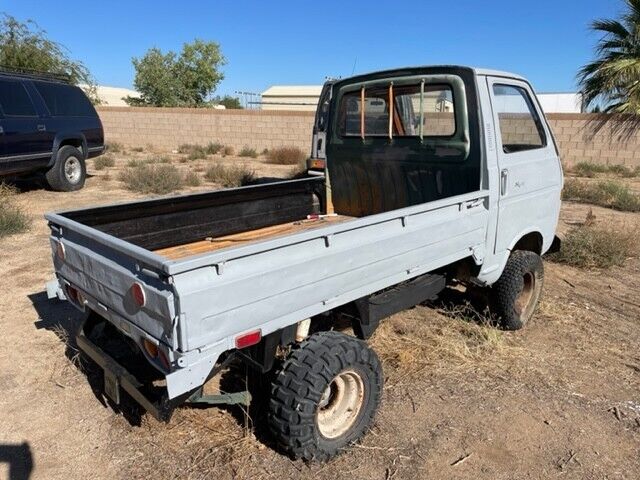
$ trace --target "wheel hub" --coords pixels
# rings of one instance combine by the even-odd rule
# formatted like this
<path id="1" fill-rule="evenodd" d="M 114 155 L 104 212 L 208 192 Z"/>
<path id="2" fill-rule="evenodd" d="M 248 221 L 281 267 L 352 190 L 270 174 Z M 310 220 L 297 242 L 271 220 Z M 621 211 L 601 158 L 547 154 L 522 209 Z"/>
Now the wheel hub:
<path id="1" fill-rule="evenodd" d="M 536 280 L 535 275 L 531 272 L 525 272 L 523 276 L 523 287 L 515 302 L 515 309 L 517 314 L 526 317 L 529 312 L 536 303 L 531 301 L 533 300 L 536 284 Z"/>
<path id="2" fill-rule="evenodd" d="M 358 417 L 363 405 L 364 397 L 364 383 L 360 375 L 352 370 L 346 370 L 337 375 L 325 389 L 318 405 L 317 416 L 317 425 L 320 432 L 325 438 L 337 438 L 349 430 Z"/>
<path id="3" fill-rule="evenodd" d="M 75 157 L 71 156 L 65 161 L 64 168 L 64 173 L 66 178 L 69 182 L 73 184 L 78 183 L 81 177 L 82 168 L 79 160 Z"/>

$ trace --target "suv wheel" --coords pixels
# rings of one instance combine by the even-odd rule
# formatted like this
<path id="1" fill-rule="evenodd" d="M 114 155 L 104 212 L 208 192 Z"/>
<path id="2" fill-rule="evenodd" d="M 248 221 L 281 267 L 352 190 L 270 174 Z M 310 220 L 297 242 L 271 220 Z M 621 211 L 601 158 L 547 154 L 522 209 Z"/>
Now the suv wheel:
<path id="1" fill-rule="evenodd" d="M 333 331 L 314 334 L 306 340 L 287 358 L 272 384 L 268 419 L 271 430 L 283 449 L 295 458 L 324 461 L 335 455 L 344 447 L 360 438 L 372 422 L 380 402 L 383 381 L 381 366 L 376 353 L 362 340 Z"/>
<path id="2" fill-rule="evenodd" d="M 86 165 L 82 153 L 76 148 L 69 145 L 65 145 L 58 150 L 56 161 L 49 171 L 46 172 L 45 176 L 48 183 L 53 190 L 60 191 L 75 191 L 81 189 L 84 185 L 86 177 Z"/>
<path id="3" fill-rule="evenodd" d="M 522 328 L 532 317 L 540 298 L 543 284 L 544 271 L 542 258 L 536 253 L 529 251 L 514 251 L 509 258 L 502 274 L 492 289 L 494 308 L 500 320 L 500 326 L 507 330 L 517 330 Z"/>

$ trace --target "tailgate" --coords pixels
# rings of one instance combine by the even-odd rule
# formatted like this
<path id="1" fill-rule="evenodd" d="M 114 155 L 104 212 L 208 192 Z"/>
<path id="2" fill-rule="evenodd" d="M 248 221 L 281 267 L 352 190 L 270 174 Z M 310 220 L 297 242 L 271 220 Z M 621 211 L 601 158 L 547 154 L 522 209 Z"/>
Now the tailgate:
<path id="1" fill-rule="evenodd" d="M 66 223 L 66 227 L 61 227 L 56 220 L 56 215 L 48 215 L 51 225 L 52 233 L 50 239 L 56 273 L 60 279 L 69 283 L 94 300 L 93 304 L 98 304 L 97 313 L 109 318 L 115 315 L 135 325 L 150 335 L 170 346 L 175 348 L 173 327 L 176 314 L 175 297 L 167 276 L 162 275 L 160 271 L 147 266 L 133 255 L 114 248 L 74 229 L 67 220 L 59 223 Z M 145 297 L 144 304 L 141 308 L 135 300 L 131 289 L 136 282 L 142 285 Z M 79 231 L 89 227 L 79 225 Z"/>

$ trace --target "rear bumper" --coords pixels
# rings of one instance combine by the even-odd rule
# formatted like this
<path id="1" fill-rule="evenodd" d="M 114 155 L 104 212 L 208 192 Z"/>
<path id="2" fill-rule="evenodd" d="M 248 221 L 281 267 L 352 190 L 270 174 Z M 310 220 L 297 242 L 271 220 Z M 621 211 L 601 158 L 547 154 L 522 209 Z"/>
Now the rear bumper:
<path id="1" fill-rule="evenodd" d="M 153 416 L 160 421 L 169 421 L 174 409 L 185 400 L 187 396 L 168 400 L 166 389 L 160 394 L 153 397 L 143 392 L 144 385 L 126 369 L 94 343 L 86 337 L 82 328 L 76 337 L 77 347 L 103 369 L 105 373 L 105 385 L 109 379 L 111 387 L 106 392 L 114 403 L 120 404 L 120 389 L 125 391 L 140 405 Z"/>

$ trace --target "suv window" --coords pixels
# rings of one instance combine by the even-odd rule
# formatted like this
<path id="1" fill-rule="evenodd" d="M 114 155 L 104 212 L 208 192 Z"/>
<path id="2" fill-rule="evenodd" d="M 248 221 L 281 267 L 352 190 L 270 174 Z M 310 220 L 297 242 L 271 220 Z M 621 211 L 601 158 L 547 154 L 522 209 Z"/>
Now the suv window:
<path id="1" fill-rule="evenodd" d="M 546 140 L 542 124 L 529 95 L 524 88 L 509 85 L 493 84 L 494 107 L 497 112 L 504 153 L 510 153 L 540 148 L 546 146 Z"/>
<path id="2" fill-rule="evenodd" d="M 425 136 L 434 137 L 451 136 L 456 132 L 455 117 L 455 106 L 451 87 L 447 85 L 425 85 L 422 89 L 425 95 L 421 95 L 421 85 L 370 88 L 349 92 L 343 95 L 339 109 L 339 133 L 343 136 L 360 136 L 364 133 L 365 137 L 389 135 L 390 98 L 393 98 L 393 118 L 391 124 L 391 133 L 393 137 L 412 137 Z M 361 107 L 364 92 L 364 115 Z M 361 121 L 364 116 L 364 129 L 361 131 Z M 422 130 L 420 127 L 422 101 Z"/>
<path id="3" fill-rule="evenodd" d="M 80 88 L 74 86 L 43 82 L 34 82 L 35 87 L 42 97 L 51 115 L 56 116 L 95 116 L 95 111 L 92 105 Z"/>
<path id="4" fill-rule="evenodd" d="M 6 80 L 2 79 L 0 82 L 0 105 L 3 111 L 6 116 L 36 116 L 36 110 L 24 86 L 21 82 L 12 80 Z"/>

